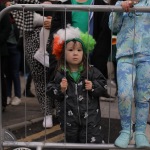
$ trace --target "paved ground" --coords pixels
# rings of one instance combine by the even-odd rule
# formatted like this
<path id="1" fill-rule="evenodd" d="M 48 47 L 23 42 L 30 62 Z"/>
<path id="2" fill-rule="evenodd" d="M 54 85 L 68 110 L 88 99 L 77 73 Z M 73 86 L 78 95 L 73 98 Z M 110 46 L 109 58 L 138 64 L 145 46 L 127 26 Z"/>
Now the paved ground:
<path id="1" fill-rule="evenodd" d="M 3 113 L 2 114 L 2 124 L 3 128 L 12 128 L 19 127 L 25 124 L 26 123 L 28 123 L 33 120 L 34 121 L 35 119 L 35 121 L 43 118 L 43 116 L 40 110 L 40 106 L 36 97 L 34 98 L 29 98 L 25 97 L 22 95 L 21 99 L 22 101 L 20 105 L 16 106 L 9 105 L 6 107 L 6 111 Z M 23 93 L 25 85 L 25 81 L 24 77 L 21 77 L 21 85 L 22 93 Z M 34 94 L 35 92 L 35 90 L 33 82 L 31 88 L 31 89 Z"/>
<path id="2" fill-rule="evenodd" d="M 14 128 L 18 126 L 18 127 L 22 125 L 24 125 L 25 121 L 27 123 L 33 120 L 38 121 L 38 119 L 43 118 L 43 116 L 40 110 L 40 107 L 38 102 L 36 98 L 22 98 L 22 103 L 18 106 L 10 106 L 12 105 L 7 106 L 6 110 L 3 114 L 2 112 L 2 124 L 4 128 Z"/>

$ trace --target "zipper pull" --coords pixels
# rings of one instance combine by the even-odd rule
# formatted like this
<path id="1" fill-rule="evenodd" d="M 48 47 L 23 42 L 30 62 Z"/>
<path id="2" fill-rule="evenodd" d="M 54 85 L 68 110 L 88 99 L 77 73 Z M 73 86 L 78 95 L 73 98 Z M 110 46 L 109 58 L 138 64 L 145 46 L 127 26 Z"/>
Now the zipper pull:
<path id="1" fill-rule="evenodd" d="M 75 95 L 77 95 L 77 84 L 75 84 Z"/>

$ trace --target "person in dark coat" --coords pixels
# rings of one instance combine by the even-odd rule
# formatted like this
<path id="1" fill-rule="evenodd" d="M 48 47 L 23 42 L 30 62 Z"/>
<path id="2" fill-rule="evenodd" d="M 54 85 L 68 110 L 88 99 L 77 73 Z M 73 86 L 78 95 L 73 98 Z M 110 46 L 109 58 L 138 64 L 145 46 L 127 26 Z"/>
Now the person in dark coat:
<path id="1" fill-rule="evenodd" d="M 3 16 L 2 20 L 0 20 L 0 63 L 1 67 L 0 65 L 1 71 L 1 84 L 2 100 L 2 111 L 4 111 L 6 107 L 7 103 L 7 95 L 6 91 L 7 91 L 6 89 L 7 85 L 6 80 L 7 70 L 8 66 L 7 68 L 8 55 L 7 44 L 7 40 L 9 36 L 11 29 L 11 27 L 9 21 L 9 15 L 7 14 Z M 1 3 L 0 4 L 0 11 L 4 9 L 5 7 L 6 6 Z"/>
<path id="2" fill-rule="evenodd" d="M 102 143 L 103 139 L 102 129 L 101 124 L 101 115 L 99 102 L 99 98 L 103 93 L 107 91 L 105 87 L 106 87 L 106 82 L 105 78 L 99 70 L 92 66 L 87 63 L 87 59 L 86 54 L 94 48 L 95 41 L 92 36 L 86 33 L 81 33 L 80 29 L 69 26 L 65 29 L 61 29 L 54 35 L 53 48 L 53 53 L 58 61 L 58 65 L 56 74 L 54 80 L 48 84 L 47 91 L 50 97 L 60 102 L 60 108 L 58 111 L 58 115 L 60 122 L 62 131 L 66 127 L 65 137 L 66 135 L 66 141 L 70 143 Z M 86 40 L 89 39 L 89 42 Z"/>
<path id="3" fill-rule="evenodd" d="M 20 34 L 14 19 L 11 13 L 9 13 L 9 18 L 11 26 L 11 31 L 9 35 L 9 37 L 7 41 L 7 45 L 9 54 L 8 61 L 8 68 L 7 85 L 7 104 L 15 105 L 19 105 L 21 102 L 21 88 L 20 73 L 19 73 L 21 56 L 21 52 L 18 47 L 19 34 Z M 9 7 L 11 4 L 12 3 L 8 0 L 6 0 L 5 3 L 6 7 Z M 12 87 L 14 87 L 14 95 L 13 92 Z"/>

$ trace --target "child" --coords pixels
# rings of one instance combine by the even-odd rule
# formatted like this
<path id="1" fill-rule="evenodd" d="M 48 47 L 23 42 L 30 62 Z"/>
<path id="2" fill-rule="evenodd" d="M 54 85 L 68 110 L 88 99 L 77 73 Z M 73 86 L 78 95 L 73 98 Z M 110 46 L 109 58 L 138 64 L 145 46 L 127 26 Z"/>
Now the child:
<path id="1" fill-rule="evenodd" d="M 84 34 L 77 28 L 69 26 L 65 29 L 61 29 L 54 35 L 54 39 L 52 49 L 53 49 L 53 53 L 56 57 L 58 61 L 58 65 L 56 74 L 54 79 L 48 86 L 47 93 L 54 99 L 60 101 L 60 108 L 58 112 L 62 130 L 66 127 L 66 141 L 70 143 L 102 143 L 103 137 L 101 131 L 101 115 L 99 102 L 99 98 L 103 93 L 107 92 L 106 87 L 106 80 L 100 71 L 93 67 L 87 64 L 86 54 L 92 50 L 93 50 L 95 44 L 95 40 L 91 36 L 86 33 Z M 87 142 L 86 139 L 86 126 L 87 128 Z M 87 101 L 88 103 L 88 111 L 87 108 Z M 66 109 L 64 109 L 66 105 Z M 66 118 L 66 120 L 63 119 Z"/>
<path id="2" fill-rule="evenodd" d="M 134 101 L 136 106 L 135 111 L 135 135 L 134 139 L 135 139 L 136 148 L 149 148 L 149 142 L 147 137 L 145 133 L 149 111 L 150 89 L 150 49 L 149 51 L 150 43 L 150 33 L 149 35 L 150 27 L 150 13 L 136 12 L 138 11 L 132 12 L 128 11 L 134 6 L 150 6 L 149 0 L 134 0 L 132 1 L 118 1 L 115 6 L 121 6 L 125 12 L 112 12 L 110 16 L 109 25 L 112 31 L 113 32 L 117 33 L 117 52 L 116 56 L 117 60 L 117 72 L 118 94 L 118 105 L 121 121 L 122 129 L 119 136 L 115 141 L 115 145 L 121 148 L 127 148 L 130 141 L 133 135 L 132 132 L 132 120 L 131 122 L 132 114 L 132 101 Z"/>

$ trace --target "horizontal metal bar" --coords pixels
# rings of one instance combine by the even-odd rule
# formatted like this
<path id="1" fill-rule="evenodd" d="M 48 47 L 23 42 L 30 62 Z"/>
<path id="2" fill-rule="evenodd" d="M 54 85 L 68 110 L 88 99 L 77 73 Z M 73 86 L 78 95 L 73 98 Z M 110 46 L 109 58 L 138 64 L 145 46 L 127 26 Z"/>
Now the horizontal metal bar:
<path id="1" fill-rule="evenodd" d="M 13 5 L 8 7 L 4 9 L 0 12 L 0 21 L 1 19 L 4 15 L 5 14 L 11 11 L 16 10 L 23 10 L 23 9 L 27 11 L 33 11 L 42 10 L 44 9 L 46 11 L 74 11 L 72 10 L 80 11 L 78 10 L 83 11 L 92 11 L 107 12 L 111 12 L 113 11 L 118 12 L 122 12 L 123 10 L 121 6 L 107 5 L 81 5 L 83 6 L 79 5 L 62 5 L 64 4 L 60 5 L 56 4 L 51 5 L 43 4 L 15 4 L 17 5 Z M 143 7 L 145 6 L 141 7 L 134 7 L 130 9 L 131 12 L 135 11 L 142 12 L 150 12 L 150 7 L 148 6 Z"/>
<path id="2" fill-rule="evenodd" d="M 9 142 L 5 141 L 7 142 L 3 142 L 3 146 L 6 147 L 19 147 L 20 145 L 20 147 L 24 146 L 22 147 L 33 148 L 42 148 L 40 147 L 45 148 L 59 148 L 57 149 L 66 148 L 81 149 L 121 149 L 116 147 L 115 148 L 114 144 L 84 144 L 68 143 L 52 143 L 36 142 Z M 132 149 L 136 149 L 135 146 L 136 145 L 129 145 L 128 148 L 129 150 L 129 148 Z"/>

